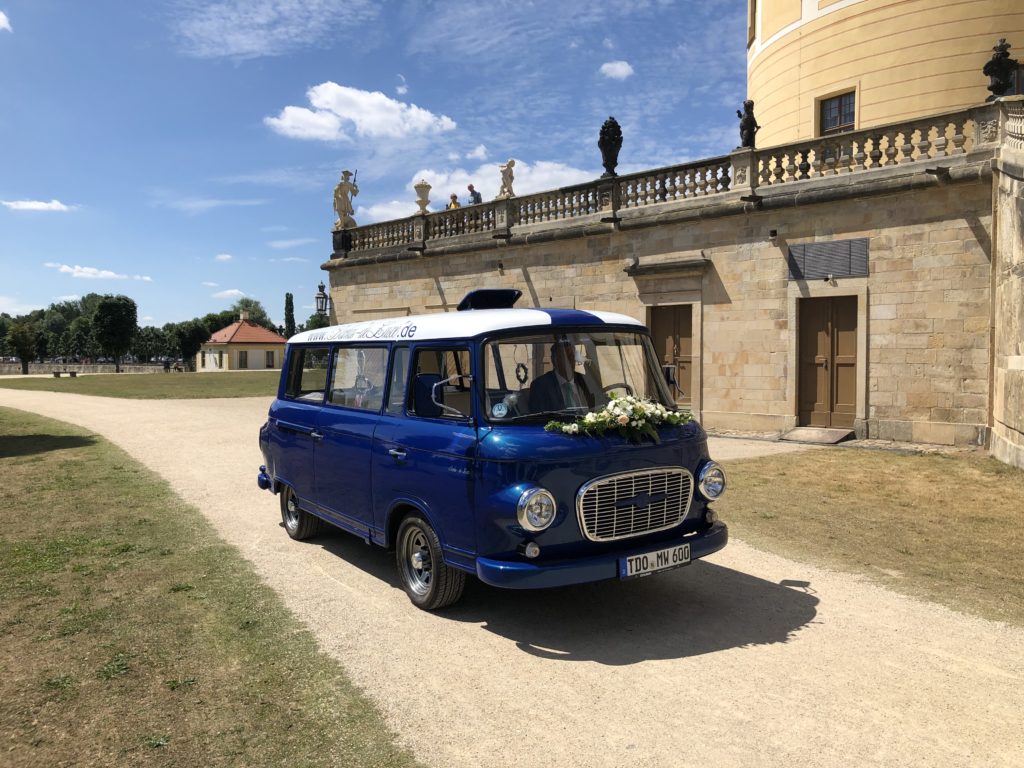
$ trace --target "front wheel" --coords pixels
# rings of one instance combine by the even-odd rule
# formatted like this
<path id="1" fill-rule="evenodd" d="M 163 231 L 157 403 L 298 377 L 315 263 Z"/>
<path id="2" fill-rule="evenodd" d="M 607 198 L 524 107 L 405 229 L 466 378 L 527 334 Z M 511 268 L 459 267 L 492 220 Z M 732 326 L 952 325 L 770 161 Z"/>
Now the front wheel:
<path id="1" fill-rule="evenodd" d="M 296 495 L 291 487 L 285 486 L 280 493 L 280 501 L 282 520 L 286 531 L 291 538 L 297 540 L 303 540 L 311 537 L 320 532 L 322 526 L 319 518 L 299 508 Z"/>
<path id="2" fill-rule="evenodd" d="M 461 597 L 465 583 L 465 573 L 444 563 L 440 542 L 433 528 L 421 517 L 413 515 L 404 519 L 397 534 L 396 562 L 400 580 L 409 598 L 416 606 L 425 610 L 434 610 L 453 604 Z"/>

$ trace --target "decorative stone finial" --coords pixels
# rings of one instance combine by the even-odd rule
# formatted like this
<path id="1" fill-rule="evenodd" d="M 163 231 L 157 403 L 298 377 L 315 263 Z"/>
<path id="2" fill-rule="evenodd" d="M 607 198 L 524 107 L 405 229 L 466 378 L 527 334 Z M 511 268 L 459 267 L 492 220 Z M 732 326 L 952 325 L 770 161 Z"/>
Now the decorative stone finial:
<path id="1" fill-rule="evenodd" d="M 993 49 L 994 52 L 990 60 L 985 63 L 982 72 L 991 79 L 988 89 L 992 94 L 986 101 L 990 102 L 1006 94 L 1012 85 L 1011 77 L 1018 65 L 1017 61 L 1010 58 L 1009 50 L 1011 46 L 1002 37 Z"/>
<path id="2" fill-rule="evenodd" d="M 598 144 L 602 157 L 602 162 L 605 172 L 600 178 L 609 178 L 617 176 L 615 169 L 617 165 L 619 152 L 621 148 L 623 139 L 621 129 L 614 117 L 609 117 L 603 124 L 600 130 Z"/>
<path id="3" fill-rule="evenodd" d="M 744 101 L 743 106 L 743 111 L 737 110 L 737 116 L 740 120 L 741 148 L 755 149 L 755 136 L 760 127 L 757 123 L 753 113 L 754 105 L 754 101 L 749 99 Z"/>
<path id="4" fill-rule="evenodd" d="M 352 228 L 358 226 L 352 216 L 353 211 L 352 198 L 358 194 L 358 188 L 356 184 L 357 171 L 354 176 L 349 170 L 343 170 L 341 179 L 335 188 L 333 199 L 334 209 L 337 215 L 337 219 L 334 225 L 334 231 Z"/>
<path id="5" fill-rule="evenodd" d="M 501 178 L 501 186 L 498 194 L 495 199 L 506 199 L 514 196 L 512 185 L 514 176 L 513 169 L 515 165 L 514 159 L 509 159 L 507 163 L 500 166 Z"/>
<path id="6" fill-rule="evenodd" d="M 430 201 L 428 196 L 432 186 L 423 178 L 413 186 L 417 194 L 417 199 L 416 201 L 419 208 L 418 214 L 427 214 L 427 206 Z"/>

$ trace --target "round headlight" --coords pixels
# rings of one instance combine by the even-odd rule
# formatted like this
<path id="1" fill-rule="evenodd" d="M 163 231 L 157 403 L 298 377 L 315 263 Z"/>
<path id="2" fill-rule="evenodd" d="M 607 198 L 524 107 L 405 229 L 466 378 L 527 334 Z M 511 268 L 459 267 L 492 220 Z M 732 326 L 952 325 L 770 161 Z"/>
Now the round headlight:
<path id="1" fill-rule="evenodd" d="M 726 488 L 726 476 L 723 468 L 717 462 L 709 461 L 703 465 L 698 474 L 698 489 L 703 496 L 709 500 L 714 500 L 720 497 L 724 492 Z"/>
<path id="2" fill-rule="evenodd" d="M 521 526 L 531 531 L 540 531 L 549 527 L 554 520 L 556 511 L 556 502 L 551 493 L 541 488 L 534 488 L 524 492 L 521 496 L 517 506 L 517 517 Z"/>

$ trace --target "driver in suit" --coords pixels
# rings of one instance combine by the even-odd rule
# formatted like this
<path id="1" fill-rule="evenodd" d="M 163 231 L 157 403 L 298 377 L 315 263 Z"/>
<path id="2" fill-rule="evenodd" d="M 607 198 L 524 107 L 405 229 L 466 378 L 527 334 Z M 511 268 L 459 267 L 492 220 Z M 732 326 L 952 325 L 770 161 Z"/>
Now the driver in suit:
<path id="1" fill-rule="evenodd" d="M 582 407 L 592 409 L 595 402 L 594 394 L 588 386 L 584 375 L 575 371 L 575 348 L 571 342 L 562 339 L 550 347 L 550 357 L 553 369 L 537 378 L 530 387 L 529 402 L 532 411 L 557 411 L 565 408 Z"/>

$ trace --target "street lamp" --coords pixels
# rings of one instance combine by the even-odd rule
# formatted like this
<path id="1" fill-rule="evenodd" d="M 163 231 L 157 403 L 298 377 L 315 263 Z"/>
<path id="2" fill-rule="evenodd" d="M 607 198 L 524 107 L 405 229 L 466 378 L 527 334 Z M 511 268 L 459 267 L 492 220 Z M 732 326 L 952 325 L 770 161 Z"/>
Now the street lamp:
<path id="1" fill-rule="evenodd" d="M 315 296 L 316 308 L 316 313 L 322 316 L 326 316 L 328 313 L 328 308 L 329 298 L 325 291 L 325 284 L 321 281 L 318 287 L 318 291 Z"/>

